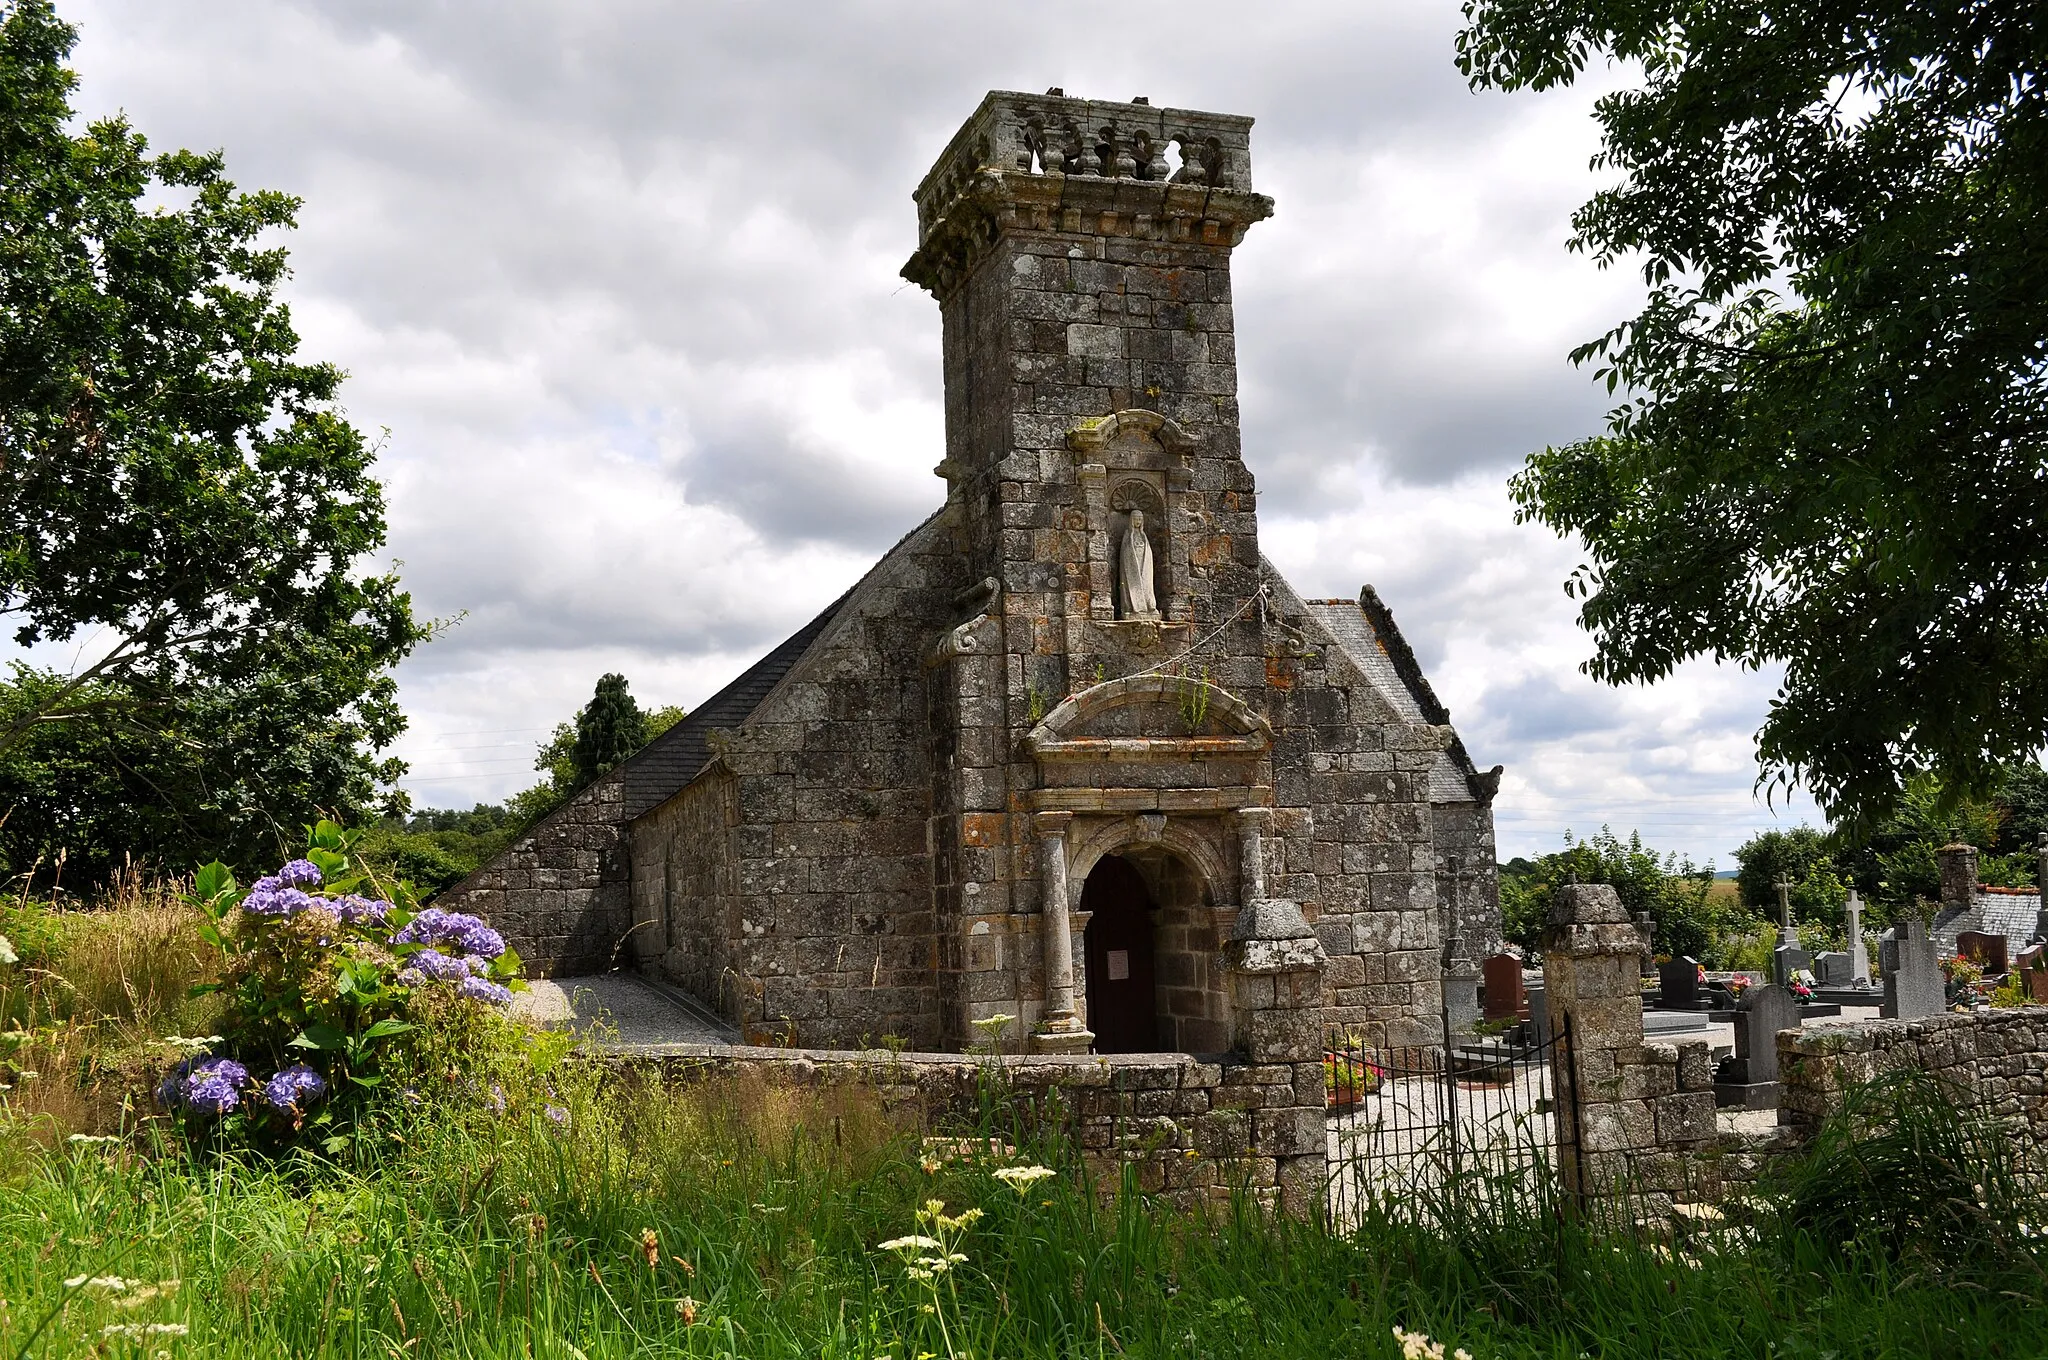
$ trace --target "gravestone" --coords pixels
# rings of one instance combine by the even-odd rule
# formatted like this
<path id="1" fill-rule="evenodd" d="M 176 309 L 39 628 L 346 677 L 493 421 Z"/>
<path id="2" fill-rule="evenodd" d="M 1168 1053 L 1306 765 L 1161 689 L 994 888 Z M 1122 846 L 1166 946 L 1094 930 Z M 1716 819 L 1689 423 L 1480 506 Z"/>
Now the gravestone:
<path id="1" fill-rule="evenodd" d="M 1945 985 L 1932 941 L 1923 922 L 1916 918 L 1908 918 L 1902 935 L 1896 928 L 1880 944 L 1880 958 L 1884 976 L 1884 999 L 1880 1009 L 1882 1019 L 1913 1019 L 1940 1014 L 1946 1011 Z"/>
<path id="2" fill-rule="evenodd" d="M 1796 972 L 1812 970 L 1812 957 L 1808 952 L 1792 944 L 1782 944 L 1773 951 L 1773 984 L 1782 987 L 1789 986 Z"/>
<path id="3" fill-rule="evenodd" d="M 1862 905 L 1858 892 L 1852 887 L 1849 892 L 1846 906 L 1848 946 L 1851 962 L 1851 982 L 1867 985 L 1871 977 L 1870 961 L 1862 930 Z"/>
<path id="4" fill-rule="evenodd" d="M 1552 1036 L 1545 985 L 1540 982 L 1526 986 L 1525 995 L 1536 1044 L 1540 1047 L 1548 1045 Z"/>
<path id="5" fill-rule="evenodd" d="M 1752 1109 L 1772 1108 L 1777 1102 L 1778 1063 L 1776 1037 L 1779 1030 L 1800 1028 L 1802 1010 L 1788 989 L 1776 984 L 1750 987 L 1737 1005 L 1734 1027 L 1735 1055 L 1723 1061 L 1715 1075 L 1716 1105 Z"/>
<path id="6" fill-rule="evenodd" d="M 1497 954 L 1482 961 L 1482 1007 L 1485 1018 L 1490 1021 L 1516 1018 L 1520 1015 L 1524 1000 L 1522 977 L 1523 960 L 1516 955 Z"/>
<path id="7" fill-rule="evenodd" d="M 1981 966 L 1985 976 L 2004 976 L 2008 967 L 2008 942 L 2003 934 L 1966 931 L 1957 934 L 1957 954 Z"/>
<path id="8" fill-rule="evenodd" d="M 1820 953 L 1815 960 L 1814 973 L 1820 985 L 1833 987 L 1850 985 L 1853 978 L 1853 967 L 1852 956 L 1849 952 L 1836 951 Z"/>
<path id="9" fill-rule="evenodd" d="M 1694 1011 L 1701 1008 L 1701 995 L 1698 980 L 1699 964 L 1692 957 L 1680 957 L 1659 965 L 1658 971 L 1661 1009 Z"/>

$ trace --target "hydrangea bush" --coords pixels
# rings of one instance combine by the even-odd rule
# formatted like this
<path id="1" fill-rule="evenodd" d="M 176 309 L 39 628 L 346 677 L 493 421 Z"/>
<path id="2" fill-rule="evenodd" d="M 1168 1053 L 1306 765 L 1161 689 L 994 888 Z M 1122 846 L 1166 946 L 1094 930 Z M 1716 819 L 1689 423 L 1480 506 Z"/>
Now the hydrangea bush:
<path id="1" fill-rule="evenodd" d="M 219 979 L 197 990 L 220 993 L 226 1005 L 214 1051 L 188 1058 L 165 1075 L 156 1092 L 159 1103 L 189 1121 L 271 1138 L 332 1129 L 397 1069 L 418 1070 L 424 1053 L 449 1078 L 458 1077 L 462 1052 L 524 986 L 519 957 L 496 931 L 476 916 L 434 908 L 418 910 L 407 884 L 377 884 L 350 856 L 356 835 L 328 821 L 309 829 L 309 851 L 243 890 L 224 866 L 214 863 L 199 872 L 187 900 L 208 918 L 200 933 L 223 959 Z"/>

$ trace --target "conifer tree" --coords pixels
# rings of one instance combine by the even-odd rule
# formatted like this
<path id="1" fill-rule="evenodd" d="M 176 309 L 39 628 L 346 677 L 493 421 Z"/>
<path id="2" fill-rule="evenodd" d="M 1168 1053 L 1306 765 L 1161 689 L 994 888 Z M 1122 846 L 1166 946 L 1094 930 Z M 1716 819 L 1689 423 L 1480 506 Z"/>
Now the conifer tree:
<path id="1" fill-rule="evenodd" d="M 647 744 L 649 722 L 628 691 L 626 678 L 614 672 L 600 677 L 591 702 L 578 714 L 576 736 L 572 751 L 577 787 L 586 786 Z"/>

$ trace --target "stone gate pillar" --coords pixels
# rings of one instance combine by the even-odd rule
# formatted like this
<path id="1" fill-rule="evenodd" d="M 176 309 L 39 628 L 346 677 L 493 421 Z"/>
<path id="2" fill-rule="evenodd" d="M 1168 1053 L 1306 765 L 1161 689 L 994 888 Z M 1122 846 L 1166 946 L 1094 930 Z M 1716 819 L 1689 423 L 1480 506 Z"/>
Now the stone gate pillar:
<path id="1" fill-rule="evenodd" d="M 1328 955 L 1294 901 L 1260 898 L 1243 902 L 1232 937 L 1223 954 L 1229 984 L 1234 1048 L 1256 1069 L 1287 1068 L 1287 1079 L 1262 1084 L 1264 1104 L 1252 1112 L 1252 1154 L 1272 1161 L 1280 1206 L 1286 1212 L 1306 1217 L 1321 1211 L 1328 1175 L 1328 1149 L 1323 1068 L 1324 1039 L 1323 975 Z"/>
<path id="2" fill-rule="evenodd" d="M 1705 1042 L 1645 1045 L 1640 980 L 1641 934 L 1610 885 L 1571 885 L 1559 888 L 1542 941 L 1546 1003 L 1556 1041 L 1550 1061 L 1561 1179 L 1570 1196 L 1582 1201 L 1632 1187 L 1673 1197 L 1684 1195 L 1682 1153 L 1713 1138 L 1715 1129 L 1711 1071 Z"/>

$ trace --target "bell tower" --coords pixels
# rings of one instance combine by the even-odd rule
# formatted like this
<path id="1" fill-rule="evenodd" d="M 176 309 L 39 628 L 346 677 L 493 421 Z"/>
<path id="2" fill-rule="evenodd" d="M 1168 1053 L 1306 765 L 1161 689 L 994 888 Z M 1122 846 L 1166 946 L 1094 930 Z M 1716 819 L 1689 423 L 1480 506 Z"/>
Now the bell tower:
<path id="1" fill-rule="evenodd" d="M 1241 458 L 1229 257 L 1247 230 L 1273 210 L 1252 188 L 1248 117 L 1070 98 L 991 92 L 915 191 L 920 244 L 902 272 L 939 299 L 943 319 L 947 516 L 970 588 L 955 603 L 968 618 L 940 636 L 927 663 L 933 779 L 929 840 L 951 1034 L 998 1012 L 1022 1016 L 1038 1048 L 1085 1052 L 1115 990 L 1140 973 L 1100 972 L 1127 949 L 1088 933 L 1090 869 L 1107 855 L 1150 876 L 1151 925 L 1134 948 L 1160 949 L 1157 1002 L 1135 1004 L 1136 1029 L 1189 1052 L 1224 1047 L 1227 1007 L 1212 969 L 1221 927 L 1259 873 L 1256 827 L 1272 800 L 1267 656 L 1253 481 Z"/>
<path id="2" fill-rule="evenodd" d="M 938 298 L 943 314 L 947 455 L 938 468 L 961 520 L 973 578 L 999 581 L 1026 691 L 1053 697 L 1131 669 L 1134 658 L 1171 654 L 1240 611 L 1258 587 L 1254 482 L 1241 460 L 1229 256 L 1251 225 L 1272 214 L 1271 200 L 1252 191 L 1248 117 L 1068 98 L 1057 89 L 1042 96 L 992 92 L 963 126 L 916 191 L 920 245 L 902 273 Z"/>

